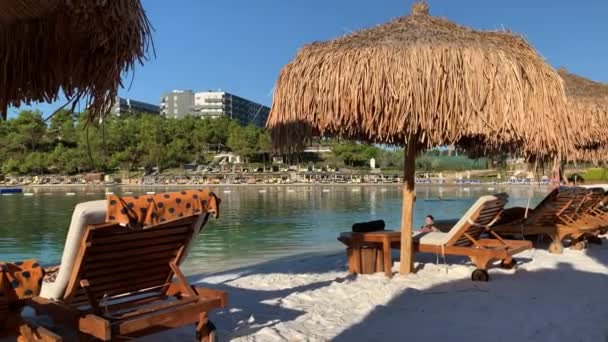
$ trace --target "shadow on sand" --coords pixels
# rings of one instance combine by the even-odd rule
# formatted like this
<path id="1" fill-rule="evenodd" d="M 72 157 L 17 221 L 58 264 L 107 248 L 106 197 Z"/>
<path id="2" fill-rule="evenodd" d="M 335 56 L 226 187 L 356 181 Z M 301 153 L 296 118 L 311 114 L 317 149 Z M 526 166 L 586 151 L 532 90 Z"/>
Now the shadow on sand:
<path id="1" fill-rule="evenodd" d="M 543 267 L 532 265 L 528 271 L 523 267 L 514 272 L 491 272 L 491 281 L 487 283 L 475 283 L 466 278 L 449 281 L 421 290 L 406 288 L 384 305 L 377 306 L 364 318 L 327 340 L 338 341 L 519 341 L 608 341 L 608 275 L 605 268 L 608 263 L 608 248 L 591 245 L 585 254 L 598 264 L 581 270 L 574 267 L 567 255 L 552 266 Z M 211 315 L 218 328 L 223 341 L 254 334 L 262 329 L 295 320 L 308 312 L 283 306 L 281 301 L 290 295 L 313 291 L 329 286 L 347 286 L 351 282 L 367 281 L 346 274 L 343 253 L 326 255 L 290 257 L 254 266 L 224 272 L 189 277 L 193 283 L 227 291 L 231 302 L 236 304 Z M 262 290 L 245 288 L 232 284 L 236 279 L 246 281 L 247 275 L 270 275 L 275 274 L 311 277 L 309 281 L 286 288 Z M 436 262 L 436 255 L 417 255 L 416 260 L 428 265 Z M 448 264 L 469 264 L 465 258 L 448 258 Z M 176 340 L 190 338 L 193 328 L 180 332 Z M 530 263 L 533 259 L 519 258 L 520 264 Z M 201 279 L 210 283 L 196 282 Z"/>
<path id="2" fill-rule="evenodd" d="M 492 280 L 487 283 L 473 283 L 467 279 L 444 283 L 421 291 L 407 289 L 384 306 L 378 306 L 359 323 L 352 326 L 335 337 L 332 341 L 491 341 L 608 341 L 608 328 L 606 324 L 608 317 L 608 274 L 601 272 L 596 273 L 574 269 L 571 263 L 561 262 L 554 268 L 531 271 L 520 269 L 514 274 L 492 273 Z M 604 266 L 608 264 L 608 251 L 604 248 L 600 249 L 592 247 L 585 253 Z"/>
<path id="3" fill-rule="evenodd" d="M 266 301 L 280 300 L 294 294 L 316 290 L 337 283 L 355 279 L 356 276 L 349 275 L 344 271 L 346 267 L 345 260 L 341 259 L 336 263 L 336 256 L 344 253 L 335 253 L 313 254 L 308 253 L 278 259 L 251 266 L 211 274 L 195 275 L 188 277 L 193 284 L 225 291 L 229 293 L 229 302 L 238 303 L 238 310 L 228 308 L 217 312 L 209 317 L 215 322 L 223 337 L 235 338 L 252 334 L 266 327 L 270 327 L 278 323 L 293 320 L 306 313 L 303 311 L 288 309 Z M 229 283 L 251 275 L 267 275 L 272 274 L 291 275 L 324 274 L 336 271 L 337 275 L 330 280 L 313 282 L 298 286 L 277 290 L 255 290 L 231 286 Z M 198 281 L 203 278 L 220 278 L 220 282 L 207 283 Z M 317 262 L 310 262 L 311 258 L 315 258 Z M 324 258 L 327 262 L 318 262 Z"/>

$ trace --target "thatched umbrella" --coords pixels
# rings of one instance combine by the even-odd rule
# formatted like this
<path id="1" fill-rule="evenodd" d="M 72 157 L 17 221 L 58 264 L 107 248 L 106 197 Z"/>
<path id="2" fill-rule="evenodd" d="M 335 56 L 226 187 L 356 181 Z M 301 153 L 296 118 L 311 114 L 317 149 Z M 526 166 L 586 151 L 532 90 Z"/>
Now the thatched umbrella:
<path id="1" fill-rule="evenodd" d="M 491 148 L 509 145 L 518 145 L 542 154 L 555 153 L 569 148 L 571 142 L 568 127 L 570 118 L 563 112 L 566 102 L 562 81 L 556 73 L 523 38 L 508 32 L 480 32 L 454 24 L 447 20 L 429 16 L 427 3 L 416 3 L 410 16 L 399 18 L 381 26 L 353 33 L 331 41 L 313 43 L 301 49 L 293 61 L 284 67 L 279 77 L 268 122 L 275 146 L 285 151 L 300 148 L 314 135 L 337 136 L 375 143 L 406 145 L 404 178 L 401 256 L 401 273 L 412 272 L 412 212 L 414 201 L 415 158 L 419 151 L 432 146 L 447 145 L 473 146 L 481 142 Z"/>
<path id="2" fill-rule="evenodd" d="M 563 68 L 558 70 L 559 75 L 561 76 L 565 83 L 566 94 L 568 98 L 569 106 L 575 127 L 577 145 L 578 149 L 575 154 L 573 160 L 583 155 L 591 156 L 593 151 L 608 146 L 608 84 L 597 82 L 591 80 L 575 74 L 570 73 Z"/>
<path id="3" fill-rule="evenodd" d="M 56 101 L 61 92 L 74 103 L 85 99 L 92 116 L 104 114 L 113 101 L 121 84 L 121 73 L 131 70 L 136 61 L 144 62 L 151 37 L 150 26 L 139 0 L 48 0 L 44 1 L 24 0 L 3 0 L 0 15 L 0 118 L 6 118 L 8 106 L 17 106 L 35 101 Z"/>

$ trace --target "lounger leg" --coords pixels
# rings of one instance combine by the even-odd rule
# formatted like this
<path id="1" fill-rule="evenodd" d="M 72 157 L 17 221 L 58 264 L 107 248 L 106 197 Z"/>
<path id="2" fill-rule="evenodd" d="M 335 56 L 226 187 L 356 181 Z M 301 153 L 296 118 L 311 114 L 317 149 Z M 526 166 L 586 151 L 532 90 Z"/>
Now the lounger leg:
<path id="1" fill-rule="evenodd" d="M 514 269 L 512 268 L 516 267 L 517 263 L 512 257 L 508 257 L 508 258 L 502 260 L 501 263 L 501 268 L 506 269 Z"/>
<path id="2" fill-rule="evenodd" d="M 483 270 L 487 270 L 489 264 L 491 260 L 491 258 L 486 256 L 470 256 L 471 261 L 474 263 L 477 268 Z"/>
<path id="3" fill-rule="evenodd" d="M 360 245 L 357 240 L 353 240 L 352 245 L 352 256 L 351 260 L 353 261 L 352 269 L 353 273 L 357 274 L 361 274 L 361 254 Z M 349 264 L 349 269 L 351 269 L 351 267 Z"/>
<path id="4" fill-rule="evenodd" d="M 570 249 L 574 250 L 579 251 L 586 249 L 588 246 L 587 240 L 585 239 L 581 236 L 580 236 L 576 238 L 572 238 L 571 242 Z"/>
<path id="5" fill-rule="evenodd" d="M 390 278 L 392 277 L 392 254 L 390 241 L 388 239 L 384 239 L 383 242 L 383 255 L 384 267 L 385 275 Z"/>
<path id="6" fill-rule="evenodd" d="M 38 327 L 30 324 L 25 323 L 20 326 L 20 336 L 18 339 L 19 342 L 35 342 L 39 341 L 50 342 L 60 342 L 64 340 L 61 337 L 42 327 Z"/>
<path id="7" fill-rule="evenodd" d="M 199 321 L 196 326 L 196 330 L 197 340 L 201 342 L 217 342 L 217 334 L 216 329 L 212 322 L 208 320 L 208 316 L 206 312 L 200 313 Z"/>

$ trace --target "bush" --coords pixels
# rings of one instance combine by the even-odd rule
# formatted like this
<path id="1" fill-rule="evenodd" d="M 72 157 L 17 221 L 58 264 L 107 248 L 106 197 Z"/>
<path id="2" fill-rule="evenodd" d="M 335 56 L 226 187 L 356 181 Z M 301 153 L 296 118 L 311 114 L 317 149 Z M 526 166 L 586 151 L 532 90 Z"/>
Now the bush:
<path id="1" fill-rule="evenodd" d="M 608 180 L 608 169 L 604 168 L 590 168 L 585 171 L 582 175 L 583 178 L 588 181 L 601 181 Z"/>

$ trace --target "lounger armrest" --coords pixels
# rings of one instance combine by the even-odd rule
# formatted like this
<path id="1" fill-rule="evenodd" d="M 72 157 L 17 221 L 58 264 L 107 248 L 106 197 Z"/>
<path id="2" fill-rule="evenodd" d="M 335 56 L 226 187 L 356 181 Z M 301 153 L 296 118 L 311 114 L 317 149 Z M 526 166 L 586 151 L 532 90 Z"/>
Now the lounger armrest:
<path id="1" fill-rule="evenodd" d="M 228 296 L 227 292 L 224 291 L 201 287 L 196 286 L 192 286 L 192 287 L 199 297 L 204 298 L 218 298 L 220 301 L 220 306 L 223 308 L 227 306 L 228 304 Z"/>
<path id="2" fill-rule="evenodd" d="M 200 298 L 212 300 L 217 300 L 220 307 L 225 307 L 228 302 L 228 294 L 224 291 L 207 288 L 195 286 L 190 286 L 194 291 Z M 169 296 L 180 296 L 184 294 L 180 285 L 176 283 L 172 283 L 167 290 L 166 295 Z"/>

